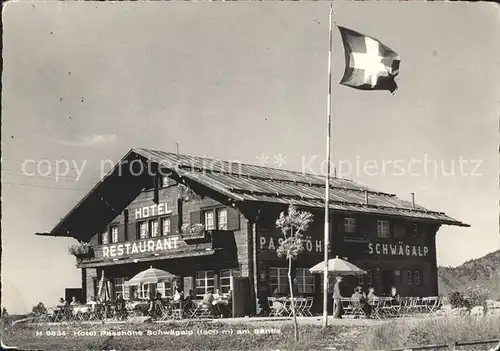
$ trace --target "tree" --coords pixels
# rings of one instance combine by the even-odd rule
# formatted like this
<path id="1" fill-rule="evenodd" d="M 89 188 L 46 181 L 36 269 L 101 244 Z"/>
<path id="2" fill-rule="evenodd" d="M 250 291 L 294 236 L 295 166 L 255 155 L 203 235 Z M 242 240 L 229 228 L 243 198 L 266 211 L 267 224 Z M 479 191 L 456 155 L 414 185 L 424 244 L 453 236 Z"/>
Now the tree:
<path id="1" fill-rule="evenodd" d="M 304 211 L 299 211 L 295 206 L 291 204 L 286 212 L 281 212 L 279 217 L 276 222 L 276 226 L 281 229 L 285 239 L 277 249 L 277 253 L 278 257 L 286 257 L 288 260 L 288 278 L 291 297 L 291 306 L 294 323 L 294 337 L 296 343 L 298 340 L 298 328 L 295 310 L 295 303 L 293 293 L 292 274 L 291 276 L 292 264 L 292 260 L 295 260 L 304 249 L 302 233 L 306 231 L 313 220 L 313 216 L 311 213 Z"/>

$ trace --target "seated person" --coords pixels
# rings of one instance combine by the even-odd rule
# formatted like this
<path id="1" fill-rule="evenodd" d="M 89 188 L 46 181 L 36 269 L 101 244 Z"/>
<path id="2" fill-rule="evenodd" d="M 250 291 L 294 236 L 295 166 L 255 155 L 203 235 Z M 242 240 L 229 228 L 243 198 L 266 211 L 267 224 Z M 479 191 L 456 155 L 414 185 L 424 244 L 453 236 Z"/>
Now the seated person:
<path id="1" fill-rule="evenodd" d="M 59 300 L 58 304 L 57 305 L 58 308 L 64 308 L 68 306 L 69 305 L 67 301 L 63 298 L 61 297 Z"/>
<path id="2" fill-rule="evenodd" d="M 277 299 L 281 297 L 280 296 L 278 288 L 275 288 L 273 292 L 273 296 Z"/>
<path id="3" fill-rule="evenodd" d="M 116 308 L 119 310 L 124 310 L 125 308 L 125 301 L 122 295 L 123 294 L 118 294 L 117 299 L 115 301 Z"/>
<path id="4" fill-rule="evenodd" d="M 391 297 L 391 303 L 392 305 L 396 305 L 399 304 L 400 298 L 400 296 L 398 292 L 397 291 L 395 286 L 392 286 L 391 289 L 391 293 L 390 291 L 389 297 Z"/>
<path id="5" fill-rule="evenodd" d="M 80 304 L 76 299 L 76 298 L 74 295 L 72 298 L 72 303 L 71 301 L 70 306 L 79 306 Z"/>
<path id="6" fill-rule="evenodd" d="M 368 292 L 367 298 L 370 304 L 373 304 L 373 301 L 377 300 L 378 298 L 375 294 L 375 289 L 373 287 L 369 287 Z"/>
<path id="7" fill-rule="evenodd" d="M 225 297 L 221 294 L 219 289 L 216 289 L 215 293 L 213 295 L 214 300 L 220 300 L 224 298 Z"/>
<path id="8" fill-rule="evenodd" d="M 152 315 L 156 312 L 157 305 L 160 300 L 161 302 L 161 293 L 157 292 L 156 293 L 152 291 L 149 295 L 149 307 L 147 311 L 147 314 L 151 316 Z"/>
<path id="9" fill-rule="evenodd" d="M 91 306 L 91 311 L 94 312 L 95 312 L 96 307 L 97 303 L 95 297 L 93 296 L 92 295 L 87 303 L 87 304 Z"/>
<path id="10" fill-rule="evenodd" d="M 362 290 L 360 286 L 357 286 L 354 290 L 353 294 L 352 294 L 351 298 L 357 302 L 361 301 L 361 300 L 363 296 L 361 292 Z"/>
<path id="11" fill-rule="evenodd" d="M 187 296 L 183 299 L 183 308 L 192 308 L 193 306 L 193 302 L 196 298 L 192 289 L 190 289 Z"/>
<path id="12" fill-rule="evenodd" d="M 214 297 L 212 293 L 212 290 L 208 290 L 203 297 L 203 301 L 201 302 L 205 305 L 207 305 L 211 306 L 214 300 Z"/>
<path id="13" fill-rule="evenodd" d="M 183 299 L 183 292 L 177 287 L 176 286 L 175 291 L 173 295 L 173 300 L 176 301 L 182 301 Z"/>

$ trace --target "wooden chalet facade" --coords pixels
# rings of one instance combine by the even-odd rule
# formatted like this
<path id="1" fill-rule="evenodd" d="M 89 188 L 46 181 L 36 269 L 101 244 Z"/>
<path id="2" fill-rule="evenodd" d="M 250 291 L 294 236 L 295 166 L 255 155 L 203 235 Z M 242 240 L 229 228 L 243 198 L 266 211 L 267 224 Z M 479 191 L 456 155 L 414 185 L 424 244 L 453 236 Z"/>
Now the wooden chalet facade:
<path id="1" fill-rule="evenodd" d="M 250 288 L 248 292 L 252 305 L 256 295 L 272 295 L 275 290 L 284 294 L 288 292 L 286 260 L 277 256 L 275 251 L 284 237 L 274 224 L 280 213 L 291 203 L 314 214 L 314 221 L 306 234 L 305 250 L 294 263 L 293 269 L 299 294 L 306 296 L 316 296 L 316 310 L 321 310 L 322 280 L 320 275 L 312 275 L 307 269 L 323 260 L 324 180 L 322 176 L 142 149 L 132 149 L 48 235 L 73 237 L 92 246 L 90 252 L 77 258 L 77 266 L 82 270 L 82 287 L 85 297 L 94 296 L 102 273 L 112 282 L 112 295 L 122 294 L 130 296 L 125 282 L 139 272 L 151 266 L 171 272 L 179 277 L 178 282 L 185 292 L 192 290 L 199 296 L 209 289 L 229 290 L 232 277 L 247 277 Z M 431 211 L 391 195 L 366 188 L 348 180 L 332 178 L 330 191 L 331 209 L 330 257 L 343 257 L 369 272 L 364 278 L 348 278 L 343 286 L 345 296 L 350 296 L 355 285 L 374 286 L 378 295 L 388 292 L 390 286 L 395 285 L 402 296 L 437 296 L 436 235 L 440 225 L 468 226 L 439 212 Z M 169 294 L 170 285 L 164 284 L 156 288 L 164 294 Z M 148 293 L 145 285 L 137 292 L 144 296 Z"/>

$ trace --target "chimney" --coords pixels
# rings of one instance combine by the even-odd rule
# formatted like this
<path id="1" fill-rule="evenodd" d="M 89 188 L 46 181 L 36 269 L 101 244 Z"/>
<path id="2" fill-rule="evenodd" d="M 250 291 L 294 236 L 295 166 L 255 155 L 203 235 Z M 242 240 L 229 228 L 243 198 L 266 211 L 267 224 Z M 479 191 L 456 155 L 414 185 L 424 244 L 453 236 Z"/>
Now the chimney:
<path id="1" fill-rule="evenodd" d="M 411 194 L 412 198 L 412 208 L 415 208 L 415 193 L 412 192 Z"/>
<path id="2" fill-rule="evenodd" d="M 365 204 L 368 205 L 368 191 L 365 190 Z"/>

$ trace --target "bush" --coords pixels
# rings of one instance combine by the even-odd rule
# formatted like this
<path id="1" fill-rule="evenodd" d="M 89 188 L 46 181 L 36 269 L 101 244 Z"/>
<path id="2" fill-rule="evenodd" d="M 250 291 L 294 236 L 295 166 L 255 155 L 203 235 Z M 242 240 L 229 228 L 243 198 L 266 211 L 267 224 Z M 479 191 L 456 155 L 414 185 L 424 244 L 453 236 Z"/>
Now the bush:
<path id="1" fill-rule="evenodd" d="M 469 301 L 465 298 L 461 292 L 457 291 L 454 291 L 449 294 L 448 299 L 450 303 L 452 308 L 464 308 L 471 309 L 471 305 Z"/>
<path id="2" fill-rule="evenodd" d="M 38 316 L 47 313 L 47 309 L 46 308 L 42 302 L 40 302 L 32 308 L 32 312 L 33 314 Z"/>
<path id="3" fill-rule="evenodd" d="M 474 287 L 469 287 L 467 290 L 467 294 L 469 298 L 470 302 L 472 306 L 483 306 L 487 303 L 486 302 L 491 294 L 490 291 L 483 286 L 481 285 L 477 285 Z"/>

